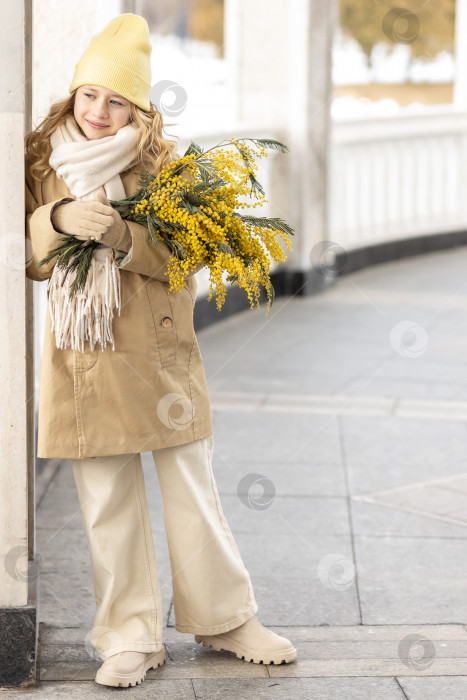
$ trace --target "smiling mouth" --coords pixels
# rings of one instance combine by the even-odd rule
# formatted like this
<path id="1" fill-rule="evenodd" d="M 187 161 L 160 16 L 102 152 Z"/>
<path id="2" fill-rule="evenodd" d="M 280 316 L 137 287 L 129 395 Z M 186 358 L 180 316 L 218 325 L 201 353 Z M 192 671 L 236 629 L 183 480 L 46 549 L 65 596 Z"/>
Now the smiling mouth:
<path id="1" fill-rule="evenodd" d="M 91 121 L 87 120 L 87 123 L 91 126 L 101 128 L 107 127 L 107 125 L 103 124 L 95 123 Z"/>

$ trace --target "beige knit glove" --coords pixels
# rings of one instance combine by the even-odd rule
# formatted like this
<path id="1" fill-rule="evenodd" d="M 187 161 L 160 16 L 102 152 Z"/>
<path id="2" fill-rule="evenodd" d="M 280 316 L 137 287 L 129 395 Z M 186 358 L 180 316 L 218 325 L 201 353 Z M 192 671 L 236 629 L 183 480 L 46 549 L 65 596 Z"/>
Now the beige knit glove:
<path id="1" fill-rule="evenodd" d="M 105 245 L 121 251 L 128 252 L 133 244 L 130 230 L 126 222 L 122 219 L 117 211 L 114 210 L 114 222 L 99 240 Z"/>
<path id="2" fill-rule="evenodd" d="M 68 233 L 81 240 L 86 240 L 90 238 L 105 245 L 125 252 L 129 251 L 132 245 L 132 237 L 128 226 L 121 218 L 118 212 L 111 207 L 105 194 L 99 192 L 95 200 L 72 200 L 66 198 L 55 205 L 51 212 L 51 220 L 55 230 L 61 233 Z"/>
<path id="3" fill-rule="evenodd" d="M 51 221 L 54 229 L 61 233 L 72 235 L 81 240 L 87 240 L 93 237 L 97 240 L 113 225 L 114 220 L 111 214 L 112 208 L 101 201 L 97 200 L 70 200 L 67 198 L 53 207 L 51 214 Z"/>

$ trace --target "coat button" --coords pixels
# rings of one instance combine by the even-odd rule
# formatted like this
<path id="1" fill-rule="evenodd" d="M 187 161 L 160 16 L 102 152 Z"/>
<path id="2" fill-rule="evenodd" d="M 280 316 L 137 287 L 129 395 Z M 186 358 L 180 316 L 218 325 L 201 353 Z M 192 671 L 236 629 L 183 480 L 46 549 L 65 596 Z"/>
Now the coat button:
<path id="1" fill-rule="evenodd" d="M 164 317 L 162 321 L 163 326 L 168 327 L 172 326 L 173 324 L 172 319 L 169 317 Z"/>

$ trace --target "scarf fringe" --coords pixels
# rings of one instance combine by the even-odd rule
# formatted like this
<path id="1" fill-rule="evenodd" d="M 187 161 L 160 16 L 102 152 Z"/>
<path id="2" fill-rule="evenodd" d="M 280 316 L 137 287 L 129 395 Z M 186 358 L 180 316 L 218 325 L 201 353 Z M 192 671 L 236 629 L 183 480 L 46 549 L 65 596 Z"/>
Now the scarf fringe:
<path id="1" fill-rule="evenodd" d="M 109 248 L 104 260 L 99 260 L 93 255 L 85 286 L 70 300 L 70 288 L 76 276 L 76 269 L 66 274 L 66 270 L 55 265 L 47 288 L 48 302 L 51 319 L 51 332 L 55 331 L 56 345 L 57 349 L 65 349 L 68 345 L 74 350 L 84 351 L 84 342 L 89 341 L 92 351 L 99 342 L 103 351 L 108 343 L 112 343 L 112 350 L 115 350 L 112 323 L 114 308 L 118 308 L 118 313 L 120 317 L 121 301 L 120 271 L 115 262 L 110 248 Z"/>
<path id="2" fill-rule="evenodd" d="M 112 326 L 113 308 L 117 307 L 120 316 L 120 270 L 115 262 L 113 249 L 102 244 L 94 250 L 86 285 L 73 299 L 69 299 L 69 290 L 76 276 L 76 271 L 67 272 L 55 265 L 49 282 L 48 293 L 48 302 L 57 349 L 64 349 L 69 346 L 84 352 L 84 342 L 88 340 L 93 351 L 95 344 L 100 343 L 103 351 L 109 341 L 115 351 Z M 124 199 L 126 193 L 119 173 L 125 171 L 137 155 L 138 128 L 133 124 L 124 125 L 115 135 L 91 141 L 81 133 L 72 115 L 51 134 L 52 151 L 49 161 L 59 180 L 63 180 L 73 196 L 80 200 L 94 200 L 100 190 L 110 200 Z"/>

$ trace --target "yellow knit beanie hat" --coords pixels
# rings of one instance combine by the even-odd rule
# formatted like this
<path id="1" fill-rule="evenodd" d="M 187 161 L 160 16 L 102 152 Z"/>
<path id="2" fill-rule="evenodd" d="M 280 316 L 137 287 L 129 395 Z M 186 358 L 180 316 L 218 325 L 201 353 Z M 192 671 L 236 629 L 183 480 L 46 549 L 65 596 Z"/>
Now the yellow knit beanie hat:
<path id="1" fill-rule="evenodd" d="M 97 85 L 114 91 L 145 110 L 150 110 L 151 69 L 150 64 L 151 47 L 147 22 L 143 17 L 127 12 L 116 17 L 99 33 L 92 38 L 88 47 L 76 65 L 73 79 L 69 89 L 69 93 L 83 85 Z"/>

